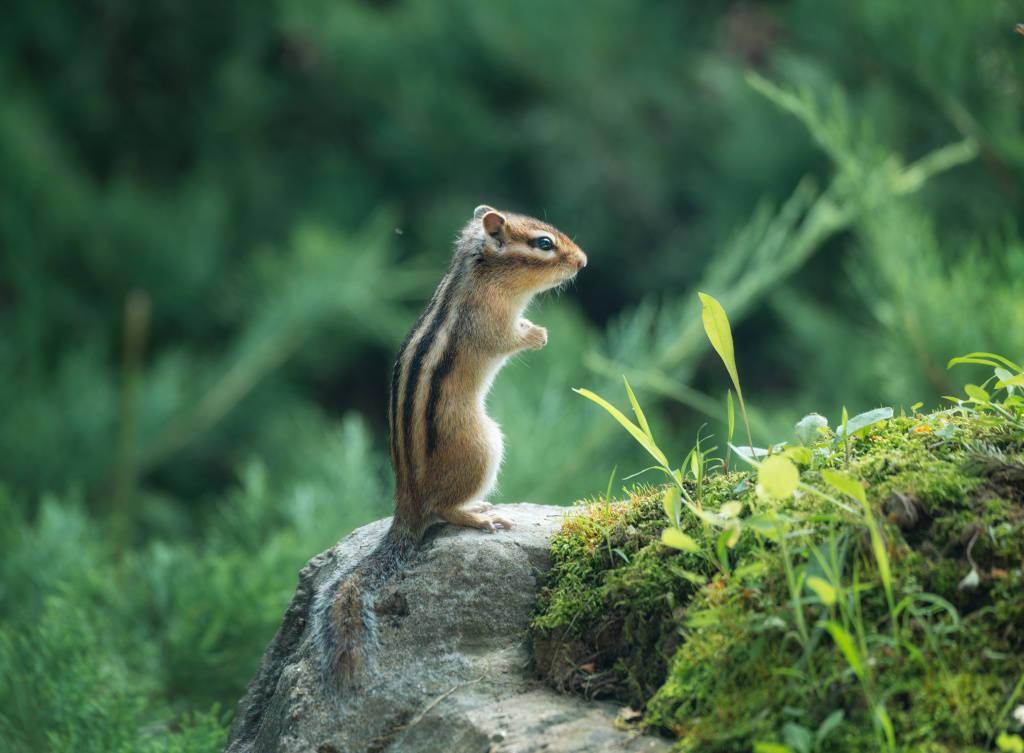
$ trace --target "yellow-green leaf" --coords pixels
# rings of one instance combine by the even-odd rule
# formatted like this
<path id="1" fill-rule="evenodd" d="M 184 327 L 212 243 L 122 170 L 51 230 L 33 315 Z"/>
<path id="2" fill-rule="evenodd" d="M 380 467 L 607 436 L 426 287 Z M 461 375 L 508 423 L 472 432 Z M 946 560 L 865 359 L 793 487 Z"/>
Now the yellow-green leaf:
<path id="1" fill-rule="evenodd" d="M 733 522 L 726 530 L 729 531 L 729 536 L 726 543 L 729 549 L 734 549 L 739 540 L 742 532 L 742 526 L 737 522 Z"/>
<path id="2" fill-rule="evenodd" d="M 787 458 L 799 465 L 810 465 L 813 459 L 812 450 L 807 447 L 795 445 L 784 448 L 782 456 Z"/>
<path id="3" fill-rule="evenodd" d="M 736 365 L 733 341 L 730 324 L 725 310 L 717 299 L 700 291 L 698 296 L 702 304 L 702 321 L 707 337 L 725 365 L 742 405 L 743 399 Z"/>
<path id="4" fill-rule="evenodd" d="M 1020 372 L 1024 371 L 1024 368 L 1004 357 L 999 355 L 987 352 L 974 352 L 963 356 L 951 359 L 947 364 L 947 368 L 960 364 L 975 364 L 986 365 L 995 367 L 1001 365 L 1005 366 L 1015 371 Z"/>
<path id="5" fill-rule="evenodd" d="M 895 751 L 896 747 L 895 732 L 891 719 L 887 712 L 883 703 L 879 702 L 874 706 L 874 716 L 877 723 L 884 733 L 886 738 L 887 746 L 889 751 Z"/>
<path id="6" fill-rule="evenodd" d="M 742 509 L 742 502 L 734 501 L 723 503 L 719 510 L 719 515 L 724 518 L 734 518 L 738 516 Z"/>
<path id="7" fill-rule="evenodd" d="M 699 547 L 694 539 L 677 528 L 667 528 L 663 530 L 661 539 L 663 544 L 679 550 L 694 553 L 699 552 Z"/>
<path id="8" fill-rule="evenodd" d="M 784 499 L 790 497 L 795 491 L 799 483 L 799 474 L 794 464 L 787 458 L 778 455 L 769 457 L 762 462 L 758 470 L 758 479 L 757 490 L 760 495 L 775 499 Z"/>
<path id="9" fill-rule="evenodd" d="M 863 505 L 867 505 L 865 490 L 860 482 L 847 474 L 837 471 L 827 469 L 822 471 L 822 477 L 824 481 L 841 493 L 850 496 L 859 501 Z"/>
<path id="10" fill-rule="evenodd" d="M 986 403 L 990 401 L 990 396 L 988 392 L 979 386 L 972 384 L 967 384 L 964 388 L 966 394 L 973 400 L 979 402 Z"/>
<path id="11" fill-rule="evenodd" d="M 997 749 L 1003 753 L 1024 753 L 1024 740 L 1018 735 L 1001 732 L 996 739 Z"/>
<path id="12" fill-rule="evenodd" d="M 755 742 L 753 749 L 754 753 L 793 753 L 791 748 L 788 746 L 780 743 L 772 742 Z"/>
<path id="13" fill-rule="evenodd" d="M 1024 373 L 1013 375 L 1001 379 L 995 385 L 997 389 L 1003 389 L 1010 386 L 1019 386 L 1024 387 Z"/>
<path id="14" fill-rule="evenodd" d="M 625 375 L 623 375 L 623 380 L 628 396 L 639 426 L 644 433 L 653 441 L 653 436 L 645 416 L 637 400 Z"/>
<path id="15" fill-rule="evenodd" d="M 599 396 L 587 389 L 573 389 L 577 393 L 601 406 L 620 423 L 649 454 L 663 467 L 668 468 L 668 462 L 666 456 L 646 434 L 615 407 Z"/>
<path id="16" fill-rule="evenodd" d="M 806 585 L 814 592 L 825 606 L 831 606 L 835 604 L 837 600 L 837 593 L 834 587 L 821 577 L 812 575 L 807 578 Z"/>
<path id="17" fill-rule="evenodd" d="M 678 525 L 678 515 L 680 500 L 680 493 L 678 487 L 674 486 L 670 486 L 666 491 L 663 497 L 663 510 L 670 523 L 674 525 Z"/>
<path id="18" fill-rule="evenodd" d="M 852 637 L 841 625 L 833 621 L 826 621 L 823 626 L 830 635 L 851 668 L 861 681 L 865 681 L 865 672 L 863 662 Z"/>
<path id="19" fill-rule="evenodd" d="M 872 549 L 887 598 L 891 604 L 893 591 L 891 568 L 885 543 L 880 529 L 875 519 L 867 500 L 864 488 L 860 482 L 846 474 L 830 470 L 822 470 L 822 476 L 825 482 L 840 492 L 856 499 L 862 506 L 867 524 L 869 529 Z"/>
<path id="20" fill-rule="evenodd" d="M 731 390 L 727 390 L 727 442 L 732 442 L 734 434 L 735 424 L 735 412 L 733 399 Z"/>

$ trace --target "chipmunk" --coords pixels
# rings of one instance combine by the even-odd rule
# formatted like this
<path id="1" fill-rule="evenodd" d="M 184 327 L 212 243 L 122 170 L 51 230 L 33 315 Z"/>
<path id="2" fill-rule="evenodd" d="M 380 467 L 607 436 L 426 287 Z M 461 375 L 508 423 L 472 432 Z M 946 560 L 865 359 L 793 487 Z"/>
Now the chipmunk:
<path id="1" fill-rule="evenodd" d="M 503 438 L 498 424 L 486 414 L 485 400 L 497 373 L 513 353 L 544 348 L 548 331 L 521 316 L 535 295 L 568 282 L 587 264 L 587 257 L 570 238 L 543 221 L 481 205 L 458 235 L 450 267 L 403 343 L 393 369 L 389 409 L 391 459 L 396 481 L 393 523 L 375 550 L 352 571 L 336 574 L 319 593 L 315 605 L 316 635 L 327 678 L 337 687 L 351 687 L 366 662 L 375 636 L 374 596 L 383 584 L 402 568 L 415 551 L 427 527 L 437 520 L 492 532 L 512 528 L 512 521 L 493 513 L 485 499 L 494 486 L 503 454 Z"/>

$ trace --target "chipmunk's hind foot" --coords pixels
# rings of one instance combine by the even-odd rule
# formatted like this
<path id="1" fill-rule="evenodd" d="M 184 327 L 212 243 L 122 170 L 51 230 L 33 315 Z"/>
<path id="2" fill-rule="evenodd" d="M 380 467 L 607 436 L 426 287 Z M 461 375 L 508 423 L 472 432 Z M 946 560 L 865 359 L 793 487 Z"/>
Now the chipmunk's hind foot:
<path id="1" fill-rule="evenodd" d="M 504 517 L 491 513 L 477 512 L 473 510 L 474 504 L 469 507 L 440 512 L 440 517 L 450 524 L 480 529 L 494 534 L 499 530 L 512 530 L 512 521 Z"/>

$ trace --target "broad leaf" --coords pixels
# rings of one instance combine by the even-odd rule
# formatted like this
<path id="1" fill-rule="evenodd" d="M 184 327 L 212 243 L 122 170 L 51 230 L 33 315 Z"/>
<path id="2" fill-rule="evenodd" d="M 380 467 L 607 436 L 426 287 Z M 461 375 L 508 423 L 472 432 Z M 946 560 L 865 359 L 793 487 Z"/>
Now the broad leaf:
<path id="1" fill-rule="evenodd" d="M 794 427 L 797 438 L 802 445 L 808 446 L 812 445 L 821 439 L 821 431 L 828 428 L 828 422 L 826 418 L 816 413 L 810 413 L 802 418 Z"/>
<path id="2" fill-rule="evenodd" d="M 722 504 L 719 510 L 719 515 L 727 519 L 736 518 L 742 510 L 742 503 L 737 501 L 731 501 Z"/>
<path id="3" fill-rule="evenodd" d="M 663 510 L 670 523 L 678 527 L 679 523 L 680 499 L 680 492 L 677 486 L 670 486 L 666 491 L 663 497 Z"/>
<path id="4" fill-rule="evenodd" d="M 788 458 L 793 462 L 799 465 L 811 465 L 813 456 L 812 450 L 807 447 L 801 446 L 790 446 L 783 449 L 782 457 Z"/>
<path id="5" fill-rule="evenodd" d="M 791 497 L 799 483 L 799 474 L 795 465 L 787 458 L 780 456 L 772 456 L 763 461 L 759 468 L 757 489 L 759 494 L 774 499 L 785 499 Z"/>
<path id="6" fill-rule="evenodd" d="M 979 386 L 972 384 L 967 384 L 964 388 L 965 393 L 974 401 L 982 403 L 988 403 L 990 400 L 990 395 L 986 390 Z"/>
<path id="7" fill-rule="evenodd" d="M 748 446 L 738 446 L 732 445 L 733 449 L 742 457 L 748 459 L 753 459 L 765 457 L 769 454 L 768 449 L 764 448 Z"/>
<path id="8" fill-rule="evenodd" d="M 743 398 L 736 366 L 731 328 L 726 312 L 720 303 L 713 297 L 702 292 L 697 292 L 702 305 L 702 322 L 709 341 L 722 360 L 732 381 L 741 402 Z"/>
<path id="9" fill-rule="evenodd" d="M 783 727 L 783 736 L 788 746 L 798 753 L 812 753 L 813 739 L 811 731 L 804 726 L 791 722 L 787 722 Z"/>
<path id="10" fill-rule="evenodd" d="M 812 575 L 807 578 L 806 586 L 814 591 L 823 604 L 827 606 L 833 606 L 837 600 L 837 593 L 834 587 L 821 577 Z"/>
<path id="11" fill-rule="evenodd" d="M 825 482 L 841 493 L 852 497 L 858 501 L 863 505 L 867 504 L 866 496 L 864 488 L 860 482 L 847 474 L 837 471 L 827 469 L 822 471 L 822 477 Z"/>
<path id="12" fill-rule="evenodd" d="M 664 528 L 661 538 L 662 543 L 673 548 L 683 551 L 695 553 L 699 552 L 700 548 L 694 539 L 677 528 Z"/>
<path id="13" fill-rule="evenodd" d="M 1003 389 L 1009 387 L 1024 387 L 1024 373 L 1013 375 L 1010 374 L 1004 370 L 996 369 L 998 377 L 999 375 L 999 380 L 995 386 L 998 389 Z"/>
<path id="14" fill-rule="evenodd" d="M 820 745 L 842 722 L 845 716 L 844 711 L 841 709 L 830 713 L 822 722 L 815 733 L 815 740 L 817 745 Z"/>
<path id="15" fill-rule="evenodd" d="M 794 753 L 794 751 L 788 746 L 781 743 L 771 742 L 755 742 L 753 748 L 754 753 Z"/>
<path id="16" fill-rule="evenodd" d="M 745 527 L 752 530 L 773 540 L 777 540 L 785 535 L 786 529 L 791 520 L 772 511 L 766 514 L 756 515 L 746 518 L 743 522 Z"/>
<path id="17" fill-rule="evenodd" d="M 720 357 L 733 383 L 745 422 L 746 418 L 745 405 L 736 365 L 731 327 L 726 313 L 719 301 L 706 293 L 697 292 L 702 305 L 702 322 L 707 336 L 713 347 Z M 749 436 L 749 424 L 747 430 Z"/>
<path id="18" fill-rule="evenodd" d="M 873 425 L 892 418 L 894 414 L 892 407 L 884 407 L 862 413 L 847 419 L 843 425 L 837 428 L 837 438 L 845 436 L 847 432 L 851 435 L 854 435 Z"/>

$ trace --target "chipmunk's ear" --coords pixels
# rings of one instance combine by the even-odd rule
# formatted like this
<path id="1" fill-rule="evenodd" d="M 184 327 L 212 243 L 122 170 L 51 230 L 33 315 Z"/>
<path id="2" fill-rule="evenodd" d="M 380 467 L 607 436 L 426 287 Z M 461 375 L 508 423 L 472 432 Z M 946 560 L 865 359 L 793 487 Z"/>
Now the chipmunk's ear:
<path id="1" fill-rule="evenodd" d="M 487 213 L 496 211 L 494 208 L 488 205 L 480 205 L 475 208 L 473 215 L 474 219 L 480 219 Z"/>
<path id="2" fill-rule="evenodd" d="M 502 214 L 488 207 L 481 217 L 481 223 L 487 235 L 500 241 L 503 241 L 505 233 L 506 219 Z"/>

